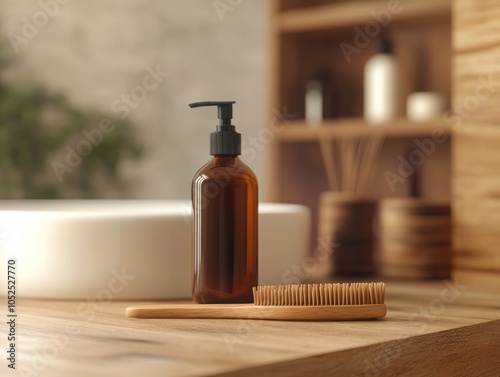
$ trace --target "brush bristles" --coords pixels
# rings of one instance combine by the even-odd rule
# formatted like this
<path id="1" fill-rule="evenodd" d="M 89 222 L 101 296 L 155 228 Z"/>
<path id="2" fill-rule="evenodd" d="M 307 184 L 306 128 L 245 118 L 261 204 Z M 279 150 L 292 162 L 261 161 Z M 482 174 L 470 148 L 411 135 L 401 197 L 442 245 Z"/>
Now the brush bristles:
<path id="1" fill-rule="evenodd" d="M 309 284 L 289 285 L 259 286 L 253 288 L 254 305 L 277 306 L 311 306 L 334 305 L 358 305 L 383 304 L 385 295 L 385 283 L 329 283 L 325 284 Z"/>

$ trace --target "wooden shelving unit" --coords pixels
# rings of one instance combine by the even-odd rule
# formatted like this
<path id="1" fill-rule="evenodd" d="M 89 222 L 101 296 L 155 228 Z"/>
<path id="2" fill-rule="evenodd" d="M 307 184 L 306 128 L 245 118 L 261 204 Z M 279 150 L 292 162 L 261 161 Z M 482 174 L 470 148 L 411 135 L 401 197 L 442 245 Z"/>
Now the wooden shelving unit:
<path id="1" fill-rule="evenodd" d="M 429 138 L 438 129 L 451 137 L 451 125 L 442 119 L 419 123 L 410 122 L 403 116 L 387 124 L 376 126 L 367 125 L 363 120 L 363 70 L 366 62 L 375 52 L 377 34 L 347 59 L 340 45 L 344 42 L 354 46 L 357 33 L 377 21 L 375 15 L 389 10 L 390 1 L 381 0 L 271 0 L 269 4 L 270 14 L 269 20 L 268 119 L 274 119 L 276 111 L 295 115 L 274 137 L 267 149 L 268 185 L 267 200 L 303 204 L 311 207 L 313 218 L 313 240 L 316 236 L 317 201 L 320 193 L 329 189 L 318 142 L 320 138 L 334 139 L 353 136 L 362 137 L 382 136 L 386 139 L 373 185 L 373 195 L 378 198 L 408 195 L 410 179 L 393 191 L 389 189 L 383 172 L 396 170 L 401 157 L 407 156 L 409 151 L 416 148 L 415 139 Z M 399 113 L 404 115 L 406 96 L 415 91 L 429 91 L 441 93 L 450 98 L 451 86 L 451 0 L 420 0 L 399 3 L 403 9 L 391 14 L 391 20 L 379 28 L 391 39 L 394 54 L 400 68 L 398 81 L 400 96 Z M 451 151 L 449 137 L 447 142 L 440 143 L 419 169 L 423 197 L 450 200 Z M 305 124 L 305 85 L 317 72 L 327 72 L 331 79 L 333 102 L 335 106 L 332 117 L 315 127 Z"/>
<path id="2" fill-rule="evenodd" d="M 373 19 L 372 13 L 379 13 L 388 9 L 389 5 L 387 0 L 375 0 L 373 1 L 349 1 L 323 4 L 309 7 L 293 8 L 289 10 L 285 10 L 278 15 L 278 20 L 279 30 L 283 33 L 292 33 L 316 31 L 348 27 L 367 23 Z M 418 1 L 399 3 L 395 12 L 391 13 L 391 22 L 395 22 L 412 21 L 419 18 L 433 18 L 445 16 L 449 16 L 451 9 L 451 0 L 442 1 L 430 0 L 420 0 Z"/>
<path id="3" fill-rule="evenodd" d="M 440 119 L 434 121 L 430 121 L 415 123 L 404 118 L 398 119 L 386 124 L 378 125 L 367 125 L 362 118 L 355 118 L 351 119 L 347 118 L 342 120 L 334 120 L 326 121 L 318 125 L 309 125 L 303 121 L 295 121 L 291 122 L 280 132 L 276 134 L 280 142 L 305 142 L 319 140 L 320 138 L 333 139 L 348 137 L 368 137 L 381 136 L 387 139 L 427 137 L 435 133 L 451 135 L 451 126 Z"/>

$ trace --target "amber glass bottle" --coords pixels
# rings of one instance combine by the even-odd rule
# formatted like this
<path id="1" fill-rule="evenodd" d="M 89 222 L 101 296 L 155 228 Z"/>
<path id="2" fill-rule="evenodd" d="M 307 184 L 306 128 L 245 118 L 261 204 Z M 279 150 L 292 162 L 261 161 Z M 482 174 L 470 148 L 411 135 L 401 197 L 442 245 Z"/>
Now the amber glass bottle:
<path id="1" fill-rule="evenodd" d="M 218 303 L 253 302 L 252 288 L 257 285 L 258 249 L 258 185 L 256 177 L 252 170 L 239 159 L 241 147 L 241 135 L 236 132 L 234 126 L 230 124 L 232 115 L 232 102 L 204 102 L 189 105 L 193 107 L 206 106 L 219 106 L 219 124 L 216 131 L 211 134 L 211 148 L 212 159 L 195 174 L 192 185 L 192 194 L 194 217 L 193 257 L 194 261 L 193 278 L 193 298 L 198 303 Z"/>

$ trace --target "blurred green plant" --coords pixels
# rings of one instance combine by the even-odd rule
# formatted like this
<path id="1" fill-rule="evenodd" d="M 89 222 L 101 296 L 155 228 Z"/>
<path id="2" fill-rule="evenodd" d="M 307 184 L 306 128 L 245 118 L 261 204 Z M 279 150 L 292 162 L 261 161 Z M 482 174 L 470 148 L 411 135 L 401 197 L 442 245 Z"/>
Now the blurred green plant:
<path id="1" fill-rule="evenodd" d="M 117 191 L 122 195 L 125 189 L 119 170 L 121 164 L 126 158 L 137 159 L 141 154 L 141 149 L 133 137 L 131 126 L 128 122 L 113 119 L 114 131 L 105 134 L 101 142 L 93 146 L 90 154 L 81 157 L 81 163 L 67 171 L 62 176 L 56 173 L 53 164 L 59 162 L 64 164 L 68 148 L 75 148 L 79 141 L 86 140 L 81 131 L 98 128 L 100 123 L 106 116 L 102 114 L 82 111 L 70 104 L 63 96 L 53 95 L 40 86 L 22 90 L 0 81 L 0 198 L 5 199 L 17 198 L 30 199 L 81 198 L 99 198 L 103 187 Z M 2 60 L 1 65 L 7 64 Z"/>

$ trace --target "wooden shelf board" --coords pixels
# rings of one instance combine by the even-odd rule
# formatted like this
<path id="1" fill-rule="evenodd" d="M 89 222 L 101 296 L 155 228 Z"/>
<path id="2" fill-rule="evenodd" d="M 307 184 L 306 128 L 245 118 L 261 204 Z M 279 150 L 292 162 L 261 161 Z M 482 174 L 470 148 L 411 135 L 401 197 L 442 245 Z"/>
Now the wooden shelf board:
<path id="1" fill-rule="evenodd" d="M 365 0 L 363 1 L 352 1 L 325 5 L 302 9 L 296 9 L 282 12 L 278 15 L 279 29 L 284 33 L 292 33 L 342 28 L 365 24 L 370 21 L 375 20 L 374 14 L 378 14 L 385 9 L 389 13 L 388 0 L 377 0 L 371 1 Z M 415 19 L 424 19 L 428 17 L 443 16 L 451 14 L 451 0 L 420 0 L 411 2 L 401 2 L 400 8 L 396 8 L 397 12 L 391 14 L 391 21 L 403 21 Z"/>
<path id="2" fill-rule="evenodd" d="M 451 134 L 451 125 L 446 123 L 442 119 L 437 119 L 433 121 L 417 122 L 413 122 L 403 118 L 395 120 L 387 124 L 375 125 L 370 125 L 358 118 L 326 121 L 316 126 L 312 126 L 303 121 L 294 121 L 284 127 L 282 131 L 276 134 L 278 140 L 294 142 L 303 141 L 313 141 L 322 138 L 330 138 L 332 139 L 352 136 L 361 137 L 382 136 L 386 138 L 403 138 L 432 136 L 434 132 L 443 132 L 446 134 Z"/>

